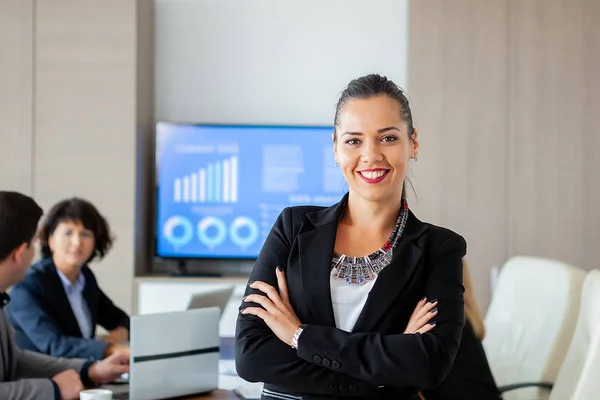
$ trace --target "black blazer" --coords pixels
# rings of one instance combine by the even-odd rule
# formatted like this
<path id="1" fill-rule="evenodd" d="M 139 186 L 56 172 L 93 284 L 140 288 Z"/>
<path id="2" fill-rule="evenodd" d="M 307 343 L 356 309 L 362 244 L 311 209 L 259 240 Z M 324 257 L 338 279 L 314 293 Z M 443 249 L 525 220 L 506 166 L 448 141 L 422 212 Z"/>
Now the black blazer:
<path id="1" fill-rule="evenodd" d="M 502 397 L 493 377 L 482 343 L 476 336 L 472 326 L 467 320 L 465 324 L 459 349 L 453 365 L 445 380 L 435 389 L 431 391 L 424 391 L 425 400 L 466 400 L 470 399 L 485 400 L 497 400 Z"/>
<path id="2" fill-rule="evenodd" d="M 7 308 L 8 314 L 15 331 L 15 341 L 20 348 L 62 357 L 78 357 L 92 359 L 102 359 L 108 343 L 92 339 L 83 338 L 76 318 L 72 310 L 61 280 L 50 257 L 35 263 L 30 269 L 22 282 L 13 287 L 10 293 L 11 301 Z M 114 304 L 99 287 L 94 275 L 88 267 L 84 266 L 81 270 L 86 280 L 83 295 L 91 315 L 92 329 L 92 336 L 94 338 L 96 323 L 109 330 L 122 326 L 129 330 L 130 323 L 128 315 Z"/>
<path id="3" fill-rule="evenodd" d="M 412 398 L 417 390 L 436 387 L 448 374 L 458 349 L 464 322 L 464 307 L 462 279 L 462 259 L 466 252 L 466 244 L 463 238 L 452 231 L 421 222 L 411 212 L 402 237 L 394 252 L 392 262 L 380 274 L 351 333 L 336 329 L 330 291 L 330 268 L 338 223 L 347 201 L 347 194 L 340 203 L 328 208 L 310 206 L 286 208 L 280 215 L 267 238 L 250 276 L 251 281 L 262 280 L 277 288 L 275 268 L 280 265 L 286 273 L 291 303 L 301 322 L 308 325 L 300 336 L 298 352 L 277 338 L 260 318 L 250 315 L 239 314 L 237 321 L 235 343 L 235 357 L 238 374 L 247 381 L 264 381 L 266 390 L 309 399 L 341 399 L 347 396 L 365 398 L 398 400 Z M 426 334 L 402 335 L 417 302 L 424 296 L 439 300 L 436 328 Z M 246 294 L 261 292 L 247 287 Z M 256 304 L 242 303 L 241 308 Z"/>

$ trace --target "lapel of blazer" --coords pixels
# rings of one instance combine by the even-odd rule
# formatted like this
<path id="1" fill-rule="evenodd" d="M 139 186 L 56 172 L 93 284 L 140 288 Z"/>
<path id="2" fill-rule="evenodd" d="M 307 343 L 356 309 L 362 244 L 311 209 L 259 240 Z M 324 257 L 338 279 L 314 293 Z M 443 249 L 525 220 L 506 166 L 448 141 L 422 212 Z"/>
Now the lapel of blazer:
<path id="1" fill-rule="evenodd" d="M 56 311 L 67 326 L 67 329 L 72 332 L 78 333 L 80 337 L 82 334 L 68 298 L 62 281 L 53 262 L 51 265 L 48 265 L 49 271 L 52 280 L 53 290 L 50 294 L 49 292 L 51 302 L 52 298 L 56 304 Z"/>
<path id="2" fill-rule="evenodd" d="M 427 230 L 427 226 L 419 220 L 410 212 L 408 220 L 403 235 L 394 252 L 391 263 L 380 274 L 369 294 L 366 302 L 353 329 L 353 332 L 367 332 L 372 331 L 381 318 L 384 317 L 387 311 L 399 294 L 410 280 L 415 271 L 422 254 L 422 249 L 418 247 L 418 238 L 422 236 Z"/>
<path id="3" fill-rule="evenodd" d="M 306 294 L 311 312 L 315 319 L 314 323 L 327 326 L 335 326 L 335 320 L 333 311 L 329 279 L 330 279 L 331 266 L 338 222 L 345 207 L 348 194 L 335 206 L 304 214 L 308 221 L 306 229 L 298 235 L 298 248 L 303 290 Z"/>

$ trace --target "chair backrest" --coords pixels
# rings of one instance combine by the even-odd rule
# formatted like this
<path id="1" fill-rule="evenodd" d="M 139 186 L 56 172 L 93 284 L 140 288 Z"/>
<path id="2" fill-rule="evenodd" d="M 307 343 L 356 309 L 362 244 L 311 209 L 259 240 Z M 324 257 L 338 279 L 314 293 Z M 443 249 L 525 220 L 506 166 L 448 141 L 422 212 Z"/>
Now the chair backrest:
<path id="1" fill-rule="evenodd" d="M 493 374 L 499 386 L 525 382 L 554 382 L 565 356 L 573 335 L 580 303 L 581 288 L 587 272 L 559 261 L 534 257 L 517 256 L 508 260 L 502 268 L 498 280 L 496 289 L 485 318 L 486 336 L 483 343 Z M 539 398 L 548 397 L 547 391 L 535 388 L 510 391 L 503 396 L 508 400 Z"/>
<path id="2" fill-rule="evenodd" d="M 550 397 L 553 400 L 584 400 L 600 398 L 600 270 L 593 270 L 588 274 L 583 287 L 580 311 L 574 335 L 566 357 L 560 371 Z"/>

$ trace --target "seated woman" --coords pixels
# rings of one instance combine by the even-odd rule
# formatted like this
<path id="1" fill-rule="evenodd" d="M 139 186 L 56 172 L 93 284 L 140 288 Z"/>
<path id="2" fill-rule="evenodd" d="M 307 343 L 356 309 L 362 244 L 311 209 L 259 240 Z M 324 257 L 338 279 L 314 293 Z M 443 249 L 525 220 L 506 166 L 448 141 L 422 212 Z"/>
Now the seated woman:
<path id="1" fill-rule="evenodd" d="M 501 396 L 493 377 L 482 343 L 485 333 L 482 315 L 475 300 L 470 274 L 465 261 L 463 263 L 463 278 L 465 290 L 464 294 L 465 302 L 465 317 L 466 321 L 463 331 L 460 346 L 454 363 L 449 373 L 443 382 L 434 390 L 424 392 L 424 399 L 429 400 L 460 400 L 467 399 L 490 400 L 499 400 Z M 420 325 L 411 318 L 412 324 Z"/>
<path id="2" fill-rule="evenodd" d="M 297 206 L 284 209 L 266 239 L 252 272 L 237 322 L 235 341 L 235 360 L 238 374 L 246 380 L 264 382 L 262 399 L 343 399 L 350 398 L 402 400 L 415 398 L 419 391 L 435 388 L 443 382 L 451 368 L 458 351 L 464 322 L 462 259 L 466 252 L 466 242 L 460 235 L 444 228 L 420 221 L 409 208 L 405 188 L 408 166 L 418 158 L 419 143 L 407 97 L 399 87 L 382 75 L 367 75 L 352 81 L 342 93 L 334 115 L 333 154 L 349 187 L 349 192 L 332 207 Z M 415 304 L 429 302 L 436 319 L 434 328 L 426 332 L 405 332 Z"/>
<path id="3" fill-rule="evenodd" d="M 116 352 L 129 352 L 128 347 L 121 345 L 129 340 L 129 316 L 114 304 L 99 287 L 95 277 L 88 265 L 95 258 L 102 259 L 111 248 L 112 240 L 107 222 L 92 204 L 79 198 L 71 198 L 58 203 L 50 210 L 43 223 L 39 234 L 43 259 L 32 266 L 24 280 L 12 289 L 8 314 L 15 331 L 15 341 L 20 348 L 57 356 L 102 359 Z M 110 331 L 108 336 L 100 341 L 95 339 L 96 323 Z"/>

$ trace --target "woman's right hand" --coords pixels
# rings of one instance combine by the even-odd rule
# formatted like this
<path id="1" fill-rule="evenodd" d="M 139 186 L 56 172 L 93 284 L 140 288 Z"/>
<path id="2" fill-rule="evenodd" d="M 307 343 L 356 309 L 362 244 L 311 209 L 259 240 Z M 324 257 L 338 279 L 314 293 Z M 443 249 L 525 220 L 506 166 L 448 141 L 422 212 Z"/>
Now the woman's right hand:
<path id="1" fill-rule="evenodd" d="M 129 332 L 126 328 L 121 326 L 114 329 L 109 332 L 108 335 L 99 340 L 114 344 L 120 345 L 128 342 L 129 336 Z"/>
<path id="2" fill-rule="evenodd" d="M 418 302 L 405 329 L 404 334 L 426 333 L 435 327 L 435 322 L 429 324 L 429 321 L 437 315 L 437 300 L 433 302 L 428 302 L 426 296 L 420 301 Z"/>

